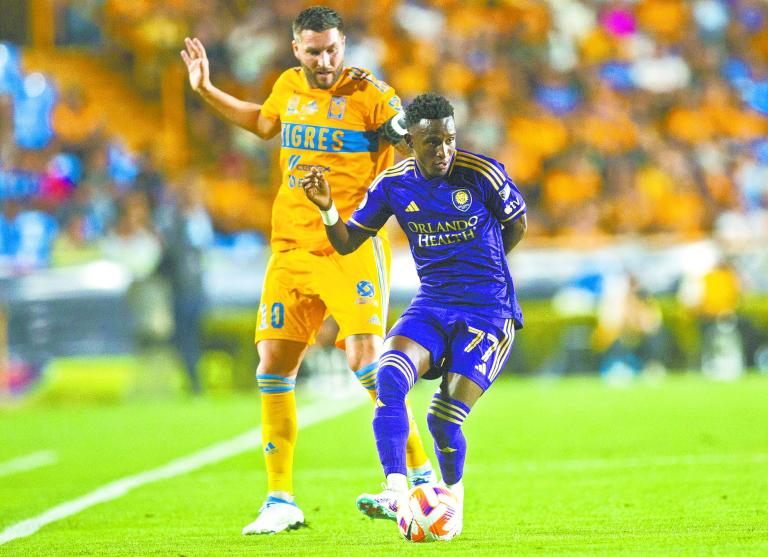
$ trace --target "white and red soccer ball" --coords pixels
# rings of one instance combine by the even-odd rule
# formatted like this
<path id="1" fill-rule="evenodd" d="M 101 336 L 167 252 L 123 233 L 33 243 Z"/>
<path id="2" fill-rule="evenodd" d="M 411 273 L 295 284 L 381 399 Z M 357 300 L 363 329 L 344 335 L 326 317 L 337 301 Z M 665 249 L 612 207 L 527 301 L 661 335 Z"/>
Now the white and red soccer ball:
<path id="1" fill-rule="evenodd" d="M 412 542 L 421 542 L 446 541 L 450 540 L 460 531 L 462 518 L 459 504 L 451 491 L 445 487 L 435 484 L 427 483 L 413 487 L 399 505 L 396 519 L 399 531 L 404 538 Z"/>

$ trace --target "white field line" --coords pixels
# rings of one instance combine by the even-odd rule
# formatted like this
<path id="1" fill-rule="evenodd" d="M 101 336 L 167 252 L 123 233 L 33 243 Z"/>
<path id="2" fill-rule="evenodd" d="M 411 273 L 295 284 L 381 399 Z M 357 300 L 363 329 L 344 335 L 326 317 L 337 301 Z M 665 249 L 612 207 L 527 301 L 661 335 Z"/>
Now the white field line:
<path id="1" fill-rule="evenodd" d="M 53 464 L 57 462 L 57 456 L 55 452 L 50 450 L 43 450 L 19 457 L 0 463 L 0 477 L 6 476 Z"/>
<path id="2" fill-rule="evenodd" d="M 0 533 L 0 546 L 16 539 L 30 536 L 45 526 L 52 523 L 74 515 L 95 505 L 119 498 L 138 487 L 158 481 L 172 478 L 224 460 L 256 448 L 260 445 L 260 428 L 255 428 L 230 439 L 172 461 L 166 465 L 108 483 L 80 497 L 60 504 L 36 516 L 9 526 Z M 299 410 L 299 424 L 303 427 L 315 424 L 342 414 L 363 403 L 366 399 L 356 397 L 343 401 L 336 400 L 331 406 L 326 402 L 318 402 Z"/>

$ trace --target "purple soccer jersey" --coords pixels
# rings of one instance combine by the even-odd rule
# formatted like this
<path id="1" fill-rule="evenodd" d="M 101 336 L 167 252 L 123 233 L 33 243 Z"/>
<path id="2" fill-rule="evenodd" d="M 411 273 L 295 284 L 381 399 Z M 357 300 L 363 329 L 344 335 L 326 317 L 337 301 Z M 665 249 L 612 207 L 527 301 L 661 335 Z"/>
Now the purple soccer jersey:
<path id="1" fill-rule="evenodd" d="M 374 235 L 393 214 L 407 235 L 420 280 L 420 287 L 411 305 L 439 306 L 495 318 L 513 318 L 517 329 L 522 326 L 523 318 L 507 263 L 501 233 L 502 227 L 521 217 L 527 209 L 519 191 L 507 175 L 504 166 L 493 159 L 457 149 L 446 176 L 427 179 L 422 176 L 413 158 L 407 159 L 380 174 L 369 188 L 365 198 L 349 220 L 347 224 Z"/>

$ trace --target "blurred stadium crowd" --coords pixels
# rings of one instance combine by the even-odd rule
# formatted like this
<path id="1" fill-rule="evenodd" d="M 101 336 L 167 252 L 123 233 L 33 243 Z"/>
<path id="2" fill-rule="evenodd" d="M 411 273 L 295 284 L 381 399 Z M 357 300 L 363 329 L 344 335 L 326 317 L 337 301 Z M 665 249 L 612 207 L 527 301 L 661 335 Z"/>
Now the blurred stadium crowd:
<path id="1" fill-rule="evenodd" d="M 759 0 L 485 1 L 430 0 L 422 1 L 330 1 L 344 15 L 347 27 L 347 64 L 367 67 L 396 87 L 405 103 L 420 92 L 435 89 L 455 103 L 462 147 L 500 158 L 522 190 L 530 207 L 530 237 L 581 246 L 625 236 L 661 234 L 677 241 L 714 232 L 738 241 L 757 241 L 768 236 L 768 3 Z M 183 169 L 168 163 L 168 156 L 150 142 L 130 144 L 131 129 L 105 129 L 109 115 L 101 90 L 57 82 L 56 77 L 25 70 L 20 46 L 4 41 L 0 47 L 0 196 L 3 202 L 0 243 L 3 268 L 20 270 L 77 260 L 120 227 L 120 214 L 143 213 L 135 227 L 153 230 L 152 214 L 175 189 L 166 185 L 199 183 L 218 232 L 254 230 L 269 235 L 269 201 L 278 184 L 276 142 L 262 142 L 226 125 L 187 93 L 187 127 L 175 130 L 189 139 L 190 152 Z M 217 86 L 248 99 L 263 100 L 278 72 L 295 63 L 289 47 L 291 20 L 308 3 L 291 0 L 260 2 L 144 1 L 106 0 L 56 3 L 54 44 L 57 52 L 78 49 L 128 78 L 138 96 L 157 106 L 170 68 L 181 69 L 178 55 L 184 36 L 198 36 L 207 46 Z"/>
<path id="2" fill-rule="evenodd" d="M 347 62 L 370 68 L 393 84 L 405 101 L 430 88 L 450 97 L 458 109 L 462 145 L 502 159 L 534 208 L 531 233 L 542 236 L 594 236 L 662 232 L 688 239 L 717 227 L 721 214 L 760 213 L 766 206 L 768 151 L 768 85 L 765 60 L 768 54 L 767 8 L 764 2 L 703 0 L 641 0 L 637 2 L 562 2 L 345 2 L 339 6 L 349 22 Z M 285 67 L 295 63 L 286 45 L 288 28 L 299 2 L 264 4 L 247 12 L 231 27 L 221 24 L 219 8 L 210 19 L 192 17 L 190 28 L 173 27 L 165 16 L 154 15 L 154 35 L 160 42 L 188 31 L 203 38 L 214 54 L 219 81 L 246 96 L 263 98 L 272 79 Z M 244 151 L 262 164 L 275 159 L 254 146 Z M 196 143 L 204 143 L 214 125 L 200 123 Z M 195 113 L 195 122 L 211 116 Z"/>
<path id="3" fill-rule="evenodd" d="M 345 18 L 347 39 L 346 64 L 368 68 L 395 87 L 405 103 L 423 91 L 434 90 L 450 98 L 456 109 L 460 146 L 501 159 L 524 194 L 529 208 L 529 232 L 514 271 L 532 315 L 513 357 L 515 370 L 559 374 L 599 370 L 607 376 L 680 367 L 729 378 L 747 366 L 768 370 L 767 304 L 760 294 L 768 290 L 768 7 L 766 0 L 464 0 L 329 0 Z M 173 337 L 194 390 L 201 388 L 197 367 L 202 351 L 221 341 L 230 351 L 236 328 L 235 371 L 250 388 L 253 359 L 251 313 L 236 326 L 211 319 L 205 304 L 253 306 L 269 235 L 272 199 L 279 184 L 278 141 L 265 142 L 224 123 L 190 92 L 179 53 L 185 36 L 198 36 L 207 47 L 214 84 L 241 98 L 263 102 L 280 72 L 296 63 L 290 48 L 290 24 L 308 1 L 181 0 L 54 0 L 16 4 L 0 21 L 0 284 L 3 289 L 47 269 L 78 269 L 77 265 L 103 259 L 114 261 L 130 275 L 131 334 L 155 342 Z M 93 329 L 86 333 L 70 326 L 73 307 L 53 304 L 42 320 L 37 299 L 18 299 L 6 314 L 11 359 L 46 362 L 50 354 L 80 352 L 90 338 L 86 352 L 100 352 L 102 330 L 93 310 L 76 318 Z M 321 368 L 334 367 L 332 323 L 306 365 Z M 404 238 L 392 229 L 395 258 L 407 258 Z M 208 314 L 207 339 L 199 342 L 203 316 Z M 77 347 L 51 351 L 50 340 Z M 110 323 L 115 309 L 101 315 Z"/>

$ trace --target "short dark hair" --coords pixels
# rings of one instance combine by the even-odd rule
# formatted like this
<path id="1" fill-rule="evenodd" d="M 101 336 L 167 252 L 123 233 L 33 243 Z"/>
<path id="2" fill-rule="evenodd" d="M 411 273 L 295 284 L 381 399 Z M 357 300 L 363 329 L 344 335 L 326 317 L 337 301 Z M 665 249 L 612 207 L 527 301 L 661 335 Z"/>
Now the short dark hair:
<path id="1" fill-rule="evenodd" d="M 454 116 L 454 109 L 450 102 L 443 96 L 433 93 L 426 93 L 418 96 L 409 104 L 405 110 L 405 127 L 408 128 L 424 119 L 441 119 Z"/>
<path id="2" fill-rule="evenodd" d="M 325 6 L 314 6 L 303 10 L 298 15 L 292 24 L 292 28 L 294 36 L 297 40 L 302 31 L 309 30 L 316 32 L 320 32 L 335 28 L 342 32 L 344 25 L 341 16 L 334 10 Z"/>

